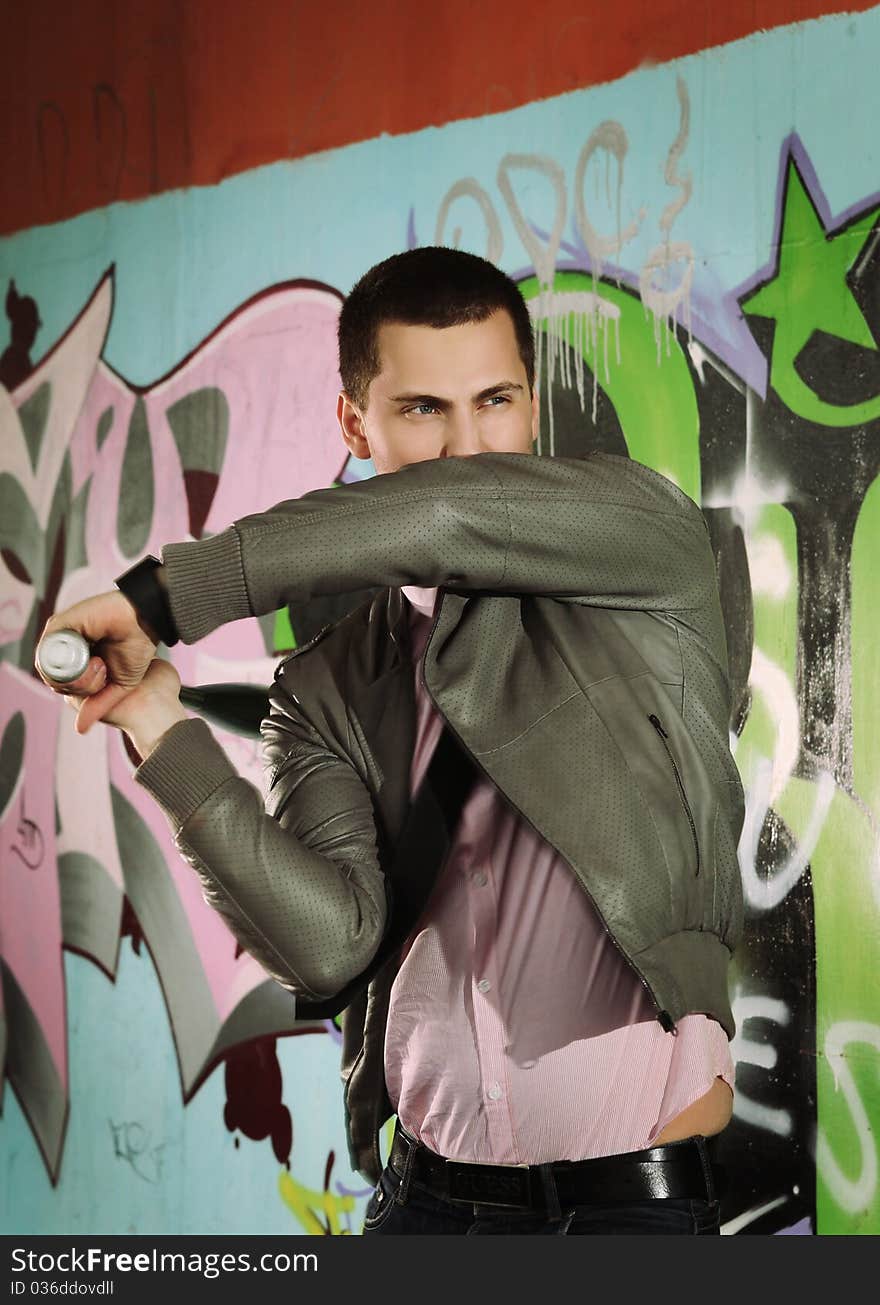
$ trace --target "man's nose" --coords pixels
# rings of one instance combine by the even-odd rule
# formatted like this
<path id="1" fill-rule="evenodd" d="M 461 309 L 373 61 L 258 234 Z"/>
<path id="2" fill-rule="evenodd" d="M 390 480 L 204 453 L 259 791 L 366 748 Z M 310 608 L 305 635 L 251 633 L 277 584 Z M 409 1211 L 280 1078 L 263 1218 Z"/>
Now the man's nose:
<path id="1" fill-rule="evenodd" d="M 481 430 L 476 413 L 458 414 L 448 422 L 443 456 L 467 456 L 486 451 L 482 442 Z"/>

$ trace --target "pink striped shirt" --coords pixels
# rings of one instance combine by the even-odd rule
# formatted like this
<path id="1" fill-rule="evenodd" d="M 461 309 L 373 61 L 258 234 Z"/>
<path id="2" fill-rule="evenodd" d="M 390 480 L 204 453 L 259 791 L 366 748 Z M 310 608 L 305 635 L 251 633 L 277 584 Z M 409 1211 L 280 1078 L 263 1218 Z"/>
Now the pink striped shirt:
<path id="1" fill-rule="evenodd" d="M 513 1164 L 582 1159 L 646 1148 L 675 1116 L 707 1092 L 719 1075 L 733 1088 L 734 1070 L 726 1034 L 715 1020 L 693 1013 L 679 1020 L 677 1036 L 663 1031 L 645 987 L 614 945 L 567 863 L 519 817 L 490 782 L 480 776 L 464 806 L 455 840 L 426 910 L 406 945 L 392 990 L 385 1044 L 385 1073 L 390 1099 L 404 1127 L 433 1151 L 457 1160 Z M 412 605 L 413 652 L 416 669 L 417 734 L 409 784 L 416 791 L 444 725 L 421 682 L 421 662 L 437 590 L 408 587 L 403 590 Z"/>

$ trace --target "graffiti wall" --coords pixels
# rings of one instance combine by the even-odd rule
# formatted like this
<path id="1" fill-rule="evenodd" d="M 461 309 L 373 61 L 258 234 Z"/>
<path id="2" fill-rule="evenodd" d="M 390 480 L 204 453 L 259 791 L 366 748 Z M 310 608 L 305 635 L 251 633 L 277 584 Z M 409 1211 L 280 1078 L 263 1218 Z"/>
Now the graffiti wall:
<path id="1" fill-rule="evenodd" d="M 746 898 L 746 935 L 733 969 L 737 1103 L 718 1152 L 731 1177 L 722 1210 L 726 1233 L 879 1233 L 880 1063 L 880 784 L 878 610 L 880 595 L 880 196 L 871 123 L 880 10 L 793 24 L 522 107 L 246 170 L 222 183 L 108 206 L 0 240 L 7 329 L 0 365 L 0 1061 L 0 1228 L 8 1232 L 281 1232 L 344 1235 L 358 1232 L 367 1192 L 344 1147 L 336 1023 L 297 1021 L 292 998 L 264 976 L 206 905 L 159 812 L 131 777 L 136 762 L 115 730 L 75 736 L 70 712 L 32 674 L 34 641 L 51 611 L 106 588 L 127 565 L 171 540 L 205 536 L 281 498 L 371 472 L 348 459 L 335 425 L 335 325 L 343 295 L 366 267 L 402 247 L 446 242 L 489 256 L 518 280 L 538 331 L 542 454 L 578 457 L 595 447 L 631 455 L 669 476 L 704 507 L 717 557 L 734 688 L 731 739 L 748 798 L 740 855 Z M 227 627 L 171 655 L 185 683 L 269 682 L 277 658 L 337 613 L 321 604 Z M 257 743 L 220 734 L 240 773 L 262 785 Z"/>

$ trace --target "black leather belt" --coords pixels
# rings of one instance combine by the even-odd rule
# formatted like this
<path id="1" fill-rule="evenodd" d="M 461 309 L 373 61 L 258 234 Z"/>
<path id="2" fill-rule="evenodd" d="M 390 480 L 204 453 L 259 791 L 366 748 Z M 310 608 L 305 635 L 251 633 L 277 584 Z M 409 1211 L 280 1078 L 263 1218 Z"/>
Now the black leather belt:
<path id="1" fill-rule="evenodd" d="M 597 1202 L 628 1201 L 663 1198 L 716 1200 L 716 1191 L 704 1138 L 697 1137 L 629 1153 L 574 1162 L 563 1161 L 544 1166 L 493 1165 L 446 1160 L 410 1137 L 397 1123 L 389 1160 L 390 1166 L 400 1178 L 409 1170 L 410 1178 L 445 1200 L 513 1208 L 547 1209 L 552 1203 L 567 1206 Z M 548 1180 L 552 1189 L 548 1201 Z"/>

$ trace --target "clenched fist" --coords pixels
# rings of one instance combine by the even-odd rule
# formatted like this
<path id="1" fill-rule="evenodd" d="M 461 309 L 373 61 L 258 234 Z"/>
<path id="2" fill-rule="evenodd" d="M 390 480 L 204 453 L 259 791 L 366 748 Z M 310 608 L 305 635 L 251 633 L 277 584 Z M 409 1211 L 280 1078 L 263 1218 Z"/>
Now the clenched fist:
<path id="1" fill-rule="evenodd" d="M 140 622 L 136 610 L 123 594 L 115 590 L 82 601 L 49 618 L 40 638 L 63 629 L 73 630 L 81 634 L 92 647 L 93 654 L 83 674 L 73 682 L 60 684 L 47 677 L 37 664 L 36 669 L 46 684 L 56 692 L 82 700 L 77 721 L 77 731 L 84 734 L 96 721 L 105 719 L 141 682 L 154 659 L 158 641 L 150 630 Z"/>

